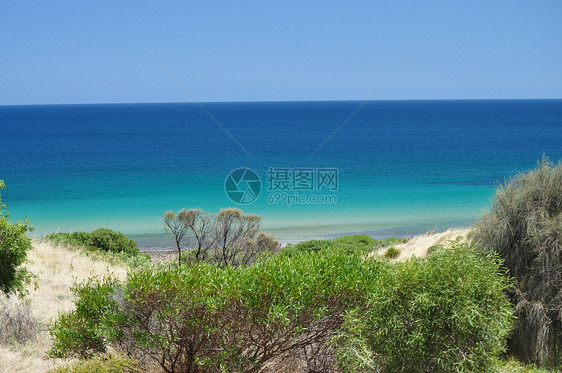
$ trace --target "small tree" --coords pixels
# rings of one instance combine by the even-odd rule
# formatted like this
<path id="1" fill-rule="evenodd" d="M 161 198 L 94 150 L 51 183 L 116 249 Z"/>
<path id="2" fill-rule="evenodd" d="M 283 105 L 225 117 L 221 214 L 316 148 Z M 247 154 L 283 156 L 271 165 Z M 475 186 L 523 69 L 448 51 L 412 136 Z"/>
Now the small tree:
<path id="1" fill-rule="evenodd" d="M 512 303 L 515 307 L 516 320 L 512 336 L 509 342 L 510 351 L 523 361 L 557 367 L 562 363 L 562 163 L 554 165 L 544 156 L 537 168 L 526 173 L 520 174 L 508 181 L 497 189 L 491 209 L 476 225 L 472 238 L 482 250 L 495 251 L 503 258 L 511 276 L 515 279 L 515 286 L 509 294 Z"/>
<path id="2" fill-rule="evenodd" d="M 190 209 L 188 211 L 189 219 L 187 219 L 187 226 L 192 234 L 196 242 L 195 255 L 195 261 L 206 259 L 208 255 L 208 251 L 214 244 L 217 238 L 214 234 L 215 230 L 215 223 L 212 215 L 200 209 Z"/>
<path id="3" fill-rule="evenodd" d="M 276 251 L 279 247 L 279 243 L 271 236 L 260 231 L 261 216 L 243 213 L 240 209 L 226 208 L 215 214 L 211 214 L 199 209 L 183 209 L 177 214 L 171 211 L 166 212 L 163 217 L 164 229 L 173 236 L 178 252 L 178 263 L 181 263 L 181 251 L 190 241 L 195 245 L 193 251 L 196 262 L 204 260 L 216 263 L 223 267 L 231 265 L 248 265 L 254 262 L 261 253 Z"/>
<path id="4" fill-rule="evenodd" d="M 187 237 L 189 224 L 189 215 L 187 210 L 181 209 L 177 215 L 172 211 L 168 211 L 164 213 L 163 220 L 163 224 L 164 228 L 167 232 L 173 236 L 178 252 L 178 264 L 181 264 L 181 255 L 182 247 Z"/>
<path id="5" fill-rule="evenodd" d="M 21 267 L 27 260 L 27 251 L 32 248 L 31 241 L 25 233 L 32 230 L 27 221 L 12 223 L 9 218 L 9 214 L 4 212 L 6 206 L 2 204 L 0 198 L 0 291 L 8 294 L 14 292 L 22 294 L 25 290 L 25 284 L 29 282 L 31 276 L 27 269 Z M 4 182 L 0 179 L 0 190 L 5 188 Z"/>
<path id="6" fill-rule="evenodd" d="M 250 214 L 244 214 L 240 209 L 230 208 L 222 209 L 215 217 L 216 225 L 216 235 L 217 239 L 215 249 L 215 256 L 221 266 L 244 264 L 250 264 L 244 254 L 245 249 L 252 249 L 252 243 L 260 228 L 261 217 Z"/>

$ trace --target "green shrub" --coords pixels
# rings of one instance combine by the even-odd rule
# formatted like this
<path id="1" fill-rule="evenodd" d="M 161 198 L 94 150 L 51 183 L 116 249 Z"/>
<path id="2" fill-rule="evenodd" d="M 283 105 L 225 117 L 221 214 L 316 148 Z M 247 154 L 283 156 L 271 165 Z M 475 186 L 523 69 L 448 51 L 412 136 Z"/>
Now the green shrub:
<path id="1" fill-rule="evenodd" d="M 91 233 L 90 238 L 91 245 L 105 251 L 114 252 L 123 252 L 131 255 L 135 255 L 139 253 L 137 245 L 135 241 L 127 238 L 122 232 L 116 232 L 106 228 L 102 228 L 95 230 Z"/>
<path id="2" fill-rule="evenodd" d="M 562 363 L 562 190 L 562 164 L 554 165 L 544 158 L 537 168 L 513 178 L 497 189 L 490 211 L 476 225 L 472 238 L 482 250 L 498 252 L 515 281 L 515 287 L 508 293 L 515 308 L 516 323 L 509 342 L 510 352 L 523 361 L 546 366 L 559 367 Z"/>
<path id="3" fill-rule="evenodd" d="M 372 249 L 376 244 L 378 240 L 366 235 L 351 235 L 347 236 L 339 237 L 333 240 L 333 243 L 343 246 L 352 246 L 358 248 Z"/>
<path id="4" fill-rule="evenodd" d="M 292 255 L 303 252 L 317 252 L 336 247 L 349 253 L 364 253 L 391 245 L 407 242 L 407 239 L 391 237 L 377 240 L 366 235 L 353 235 L 340 237 L 333 240 L 310 240 L 288 245 L 285 249 L 282 250 L 283 255 Z"/>
<path id="5" fill-rule="evenodd" d="M 81 246 L 85 247 L 91 245 L 90 238 L 91 233 L 83 232 L 74 232 L 68 233 L 56 232 L 58 233 L 53 233 L 46 236 L 45 238 L 59 244 L 62 244 L 72 246 Z"/>
<path id="6" fill-rule="evenodd" d="M 393 246 L 390 246 L 385 252 L 384 257 L 388 259 L 392 259 L 397 258 L 400 254 L 400 250 Z"/>
<path id="7" fill-rule="evenodd" d="M 118 355 L 110 355 L 92 358 L 87 360 L 78 360 L 66 365 L 49 370 L 48 373 L 137 373 L 141 373 L 140 365 L 138 361 Z"/>
<path id="8" fill-rule="evenodd" d="M 460 372 L 485 371 L 491 369 L 498 355 L 504 351 L 505 340 L 510 329 L 512 320 L 511 307 L 503 292 L 510 285 L 501 268 L 499 259 L 491 255 L 477 255 L 465 244 L 453 243 L 451 250 L 444 250 L 424 259 L 414 258 L 403 263 L 387 264 L 378 286 L 374 290 L 366 311 L 354 311 L 349 313 L 343 331 L 337 339 L 340 346 L 340 363 L 344 371 L 417 372 L 443 372 L 456 371 Z"/>
<path id="9" fill-rule="evenodd" d="M 111 257 L 123 262 L 128 265 L 132 269 L 137 269 L 153 265 L 150 255 L 138 253 L 139 254 L 133 255 L 127 254 L 123 252 L 116 253 L 107 253 Z"/>
<path id="10" fill-rule="evenodd" d="M 46 236 L 45 238 L 59 244 L 64 244 L 72 246 L 78 246 L 86 248 L 90 247 L 94 247 L 100 250 L 113 253 L 124 253 L 131 256 L 137 255 L 139 250 L 135 241 L 126 237 L 123 233 L 114 231 L 106 228 L 100 228 L 90 233 L 84 232 L 60 233 L 53 233 Z"/>
<path id="11" fill-rule="evenodd" d="M 72 290 L 76 298 L 75 303 L 75 310 L 61 314 L 50 327 L 50 333 L 53 339 L 53 346 L 48 355 L 54 357 L 69 357 L 90 358 L 96 355 L 107 351 L 107 343 L 120 337 L 117 321 L 122 314 L 119 308 L 118 297 L 119 291 L 118 282 L 112 278 L 107 278 L 102 281 L 91 279 L 81 284 L 74 285 Z"/>
<path id="12" fill-rule="evenodd" d="M 387 237 L 389 238 L 383 239 L 379 239 L 377 240 L 372 248 L 377 249 L 393 245 L 397 245 L 400 244 L 405 243 L 409 240 L 406 238 Z"/>
<path id="13" fill-rule="evenodd" d="M 306 253 L 319 252 L 328 249 L 332 244 L 331 240 L 318 240 L 314 239 L 314 240 L 303 241 L 295 244 L 290 244 L 285 247 L 282 251 L 283 254 L 289 256 L 294 255 L 298 255 L 302 253 Z"/>
<path id="14" fill-rule="evenodd" d="M 294 354 L 307 347 L 321 348 L 342 323 L 344 313 L 350 309 L 363 306 L 369 289 L 374 287 L 379 276 L 380 262 L 369 260 L 335 249 L 317 253 L 303 253 L 290 256 L 274 256 L 248 267 L 221 267 L 213 264 L 198 262 L 175 267 L 142 269 L 131 274 L 125 284 L 91 282 L 74 288 L 77 296 L 76 310 L 62 315 L 53 326 L 54 356 L 88 356 L 105 351 L 108 345 L 131 354 L 151 358 L 169 371 L 219 371 L 219 367 L 227 371 L 250 372 L 288 354 Z"/>
<path id="15" fill-rule="evenodd" d="M 427 255 L 430 255 L 434 253 L 444 249 L 445 247 L 444 245 L 440 244 L 430 246 L 427 250 Z"/>
<path id="16" fill-rule="evenodd" d="M 9 214 L 4 212 L 5 205 L 3 205 L 0 198 L 0 291 L 8 294 L 13 293 L 25 294 L 25 285 L 31 280 L 31 273 L 21 266 L 27 261 L 27 251 L 33 248 L 30 240 L 25 233 L 33 229 L 26 220 L 19 222 L 11 223 Z M 0 179 L 0 190 L 5 188 L 4 182 Z"/>
<path id="17" fill-rule="evenodd" d="M 550 373 L 555 372 L 550 370 L 538 368 L 533 365 L 525 365 L 513 359 L 509 360 L 504 360 L 498 359 L 496 363 L 495 371 L 502 373 Z"/>

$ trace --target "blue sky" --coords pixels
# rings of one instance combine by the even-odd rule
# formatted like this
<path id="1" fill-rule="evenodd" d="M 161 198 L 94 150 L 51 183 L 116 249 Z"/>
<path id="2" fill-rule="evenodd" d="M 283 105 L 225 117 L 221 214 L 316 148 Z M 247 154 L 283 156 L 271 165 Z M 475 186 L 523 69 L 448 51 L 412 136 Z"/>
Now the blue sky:
<path id="1" fill-rule="evenodd" d="M 261 1 L 236 2 L 214 1 L 180 2 L 97 1 L 88 3 L 77 1 L 0 1 L 0 104 L 28 104 L 191 101 L 148 55 L 152 54 L 198 101 L 325 100 L 364 100 L 410 55 L 410 60 L 372 99 L 386 99 L 562 98 L 562 83 L 562 1 L 344 1 L 340 2 L 300 1 L 267 2 Z"/>

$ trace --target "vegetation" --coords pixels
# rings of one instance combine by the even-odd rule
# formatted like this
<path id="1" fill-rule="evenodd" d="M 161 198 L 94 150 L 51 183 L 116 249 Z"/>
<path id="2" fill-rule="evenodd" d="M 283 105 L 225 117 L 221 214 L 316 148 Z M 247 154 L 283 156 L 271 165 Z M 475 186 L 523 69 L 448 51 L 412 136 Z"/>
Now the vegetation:
<path id="1" fill-rule="evenodd" d="M 444 249 L 445 247 L 445 245 L 441 244 L 431 245 L 427 250 L 427 254 L 430 255 L 434 253 Z"/>
<path id="2" fill-rule="evenodd" d="M 168 211 L 162 218 L 167 231 L 174 237 L 179 256 L 178 265 L 149 265 L 132 240 L 110 229 L 49 235 L 50 240 L 86 249 L 65 251 L 82 257 L 65 258 L 63 268 L 83 267 L 92 257 L 118 261 L 134 260 L 126 279 L 124 266 L 113 268 L 119 279 L 94 277 L 73 286 L 75 309 L 61 313 L 48 329 L 54 342 L 49 356 L 81 359 L 53 371 L 58 372 L 104 372 L 139 371 L 157 363 L 165 372 L 256 372 L 271 369 L 275 371 L 440 372 L 500 371 L 505 372 L 546 372 L 545 368 L 561 368 L 562 275 L 562 165 L 555 166 L 544 158 L 537 169 L 511 179 L 498 189 L 491 210 L 477 224 L 470 241 L 426 242 L 428 257 L 390 262 L 370 253 L 381 248 L 386 258 L 395 258 L 401 253 L 395 246 L 407 240 L 393 238 L 378 240 L 361 234 L 329 240 L 313 240 L 291 245 L 279 252 L 276 240 L 260 231 L 261 218 L 230 208 L 213 215 L 200 210 L 182 210 L 177 214 Z M 0 343 L 23 343 L 37 335 L 37 324 L 26 301 L 0 295 Z M 11 260 L 18 273 L 32 243 L 26 238 L 27 223 L 10 223 L 0 201 L 0 240 L 3 258 L 11 247 L 24 256 L 20 262 Z M 22 292 L 28 272 L 21 272 L 19 283 L 10 287 L 15 292 Z M 512 354 L 531 366 L 513 360 L 501 360 L 508 346 Z M 33 254 L 48 242 L 38 242 Z M 99 267 L 98 276 L 108 269 Z M 48 250 L 40 255 L 50 257 Z"/>
<path id="3" fill-rule="evenodd" d="M 395 264 L 367 257 L 359 250 L 350 253 L 345 247 L 327 246 L 323 250 L 294 252 L 289 255 L 275 255 L 249 266 L 222 266 L 217 263 L 191 262 L 179 266 L 146 268 L 133 272 L 124 283 L 109 279 L 88 282 L 74 286 L 76 309 L 60 316 L 51 328 L 54 344 L 51 356 L 91 358 L 112 348 L 137 358 L 148 357 L 169 372 L 214 372 L 227 371 L 254 372 L 268 364 L 273 365 L 289 356 L 299 356 L 310 371 L 328 371 L 334 367 L 338 353 L 343 371 L 420 371 L 480 371 L 490 368 L 504 348 L 506 335 L 511 325 L 511 307 L 503 292 L 509 284 L 500 267 L 500 261 L 491 254 L 477 254 L 464 244 L 455 243 L 453 249 L 436 252 L 427 259 L 417 259 Z"/>
<path id="4" fill-rule="evenodd" d="M 388 259 L 392 259 L 397 258 L 400 254 L 400 250 L 393 246 L 390 246 L 385 252 L 384 257 Z"/>
<path id="5" fill-rule="evenodd" d="M 30 306 L 24 301 L 21 299 L 13 297 L 9 298 L 4 294 L 0 293 L 0 344 L 6 344 L 14 342 L 22 344 L 36 337 L 38 333 L 38 328 L 36 320 L 32 315 Z"/>
<path id="6" fill-rule="evenodd" d="M 57 357 L 68 356 L 74 356 L 82 358 L 90 358 L 98 354 L 107 352 L 106 341 L 111 338 L 115 338 L 118 331 L 113 326 L 114 318 L 119 316 L 119 306 L 113 295 L 117 285 L 117 280 L 108 277 L 101 281 L 91 279 L 81 284 L 74 285 L 72 289 L 75 296 L 75 310 L 67 313 L 62 313 L 52 326 L 52 335 L 54 339 L 53 347 L 50 354 Z"/>
<path id="7" fill-rule="evenodd" d="M 498 360 L 496 363 L 495 371 L 503 373 L 546 373 L 553 372 L 550 370 L 536 367 L 535 365 L 528 365 L 530 364 L 525 365 L 516 360 L 510 359 L 512 360 Z"/>
<path id="8" fill-rule="evenodd" d="M 303 241 L 296 244 L 289 244 L 283 249 L 282 254 L 288 256 L 295 255 L 303 253 L 314 253 L 324 251 L 333 246 L 332 240 L 318 240 L 314 239 L 314 240 Z"/>
<path id="9" fill-rule="evenodd" d="M 222 267 L 244 265 L 250 265 L 261 255 L 279 250 L 279 243 L 271 236 L 260 231 L 261 217 L 255 215 L 243 213 L 240 209 L 229 208 L 222 209 L 216 214 L 211 214 L 199 209 L 180 210 L 177 214 L 171 211 L 167 211 L 162 218 L 165 230 L 173 237 L 178 253 L 178 264 L 182 262 L 181 253 L 187 245 L 192 248 L 189 258 L 198 261 L 206 261 L 217 264 Z"/>
<path id="10" fill-rule="evenodd" d="M 344 371 L 417 372 L 459 372 L 486 371 L 492 368 L 498 355 L 504 351 L 506 338 L 512 323 L 512 312 L 509 302 L 503 293 L 510 285 L 501 268 L 501 262 L 491 254 L 478 256 L 467 244 L 453 243 L 453 248 L 439 252 L 424 259 L 414 258 L 406 262 L 386 265 L 377 287 L 373 288 L 366 310 L 355 310 L 347 315 L 343 330 L 338 337 L 340 345 L 340 365 Z"/>
<path id="11" fill-rule="evenodd" d="M 324 251 L 330 248 L 337 248 L 345 251 L 350 254 L 359 253 L 365 254 L 374 250 L 392 245 L 406 242 L 406 239 L 391 237 L 384 239 L 377 240 L 366 235 L 353 235 L 336 238 L 332 240 L 312 240 L 300 242 L 296 244 L 290 244 L 282 250 L 282 255 L 290 256 L 301 253 L 308 253 Z"/>
<path id="12" fill-rule="evenodd" d="M 9 213 L 5 212 L 6 205 L 3 205 L 0 197 L 0 291 L 7 294 L 14 293 L 25 294 L 25 285 L 31 280 L 31 273 L 21 266 L 27 261 L 27 251 L 31 249 L 31 241 L 25 234 L 33 228 L 28 225 L 28 221 L 19 221 L 14 223 L 10 221 Z M 6 189 L 4 182 L 0 179 L 0 190 Z"/>
<path id="13" fill-rule="evenodd" d="M 120 285 L 114 281 L 90 282 L 75 287 L 76 310 L 62 315 L 52 328 L 54 340 L 53 356 L 71 356 L 88 357 L 105 352 L 108 344 L 138 356 L 149 356 L 169 372 L 219 371 L 220 366 L 227 371 L 250 372 L 277 358 L 311 347 L 317 348 L 324 345 L 343 320 L 343 314 L 350 308 L 360 307 L 369 288 L 373 287 L 379 275 L 380 262 L 366 261 L 337 250 L 322 253 L 272 257 L 248 267 L 226 267 L 200 262 L 159 270 L 142 270 L 131 274 L 126 283 Z"/>
<path id="14" fill-rule="evenodd" d="M 101 356 L 86 360 L 79 360 L 63 366 L 49 370 L 48 373 L 122 373 L 126 372 L 131 373 L 141 373 L 140 365 L 138 361 L 118 355 L 108 355 L 104 356 Z"/>
<path id="15" fill-rule="evenodd" d="M 59 244 L 66 244 L 72 246 L 78 246 L 87 248 L 92 247 L 103 251 L 115 253 L 123 253 L 130 256 L 134 256 L 138 254 L 139 250 L 135 241 L 126 237 L 123 233 L 114 231 L 106 228 L 100 228 L 90 233 L 84 232 L 62 233 L 53 233 L 46 236 L 45 238 Z"/>
<path id="16" fill-rule="evenodd" d="M 562 190 L 562 164 L 554 165 L 544 157 L 536 169 L 520 174 L 508 181 L 497 190 L 490 211 L 476 225 L 473 239 L 482 250 L 496 252 L 503 258 L 504 262 L 515 282 L 515 286 L 508 293 L 515 310 L 516 320 L 512 336 L 509 341 L 510 352 L 523 361 L 551 367 L 559 367 L 562 363 Z"/>

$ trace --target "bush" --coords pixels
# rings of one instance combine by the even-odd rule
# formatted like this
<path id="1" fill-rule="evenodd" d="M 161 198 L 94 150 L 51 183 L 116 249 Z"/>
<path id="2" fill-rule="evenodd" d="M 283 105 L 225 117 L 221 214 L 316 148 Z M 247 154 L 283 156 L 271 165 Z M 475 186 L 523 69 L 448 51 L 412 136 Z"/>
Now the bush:
<path id="1" fill-rule="evenodd" d="M 472 238 L 482 250 L 498 252 L 515 281 L 515 286 L 508 294 L 515 308 L 516 320 L 513 333 L 509 342 L 510 352 L 523 361 L 546 366 L 558 367 L 562 362 L 562 173 L 562 164 L 554 165 L 544 157 L 536 169 L 516 176 L 497 189 L 490 211 L 477 223 Z"/>
<path id="2" fill-rule="evenodd" d="M 392 259 L 397 258 L 400 254 L 400 250 L 392 246 L 393 247 L 389 247 L 385 252 L 384 257 L 388 259 Z"/>
<path id="3" fill-rule="evenodd" d="M 340 325 L 347 310 L 363 306 L 367 292 L 373 287 L 379 276 L 380 263 L 338 250 L 330 250 L 320 253 L 307 253 L 291 256 L 274 256 L 248 267 L 226 267 L 200 262 L 164 269 L 144 269 L 131 274 L 125 284 L 91 282 L 75 288 L 77 297 L 76 310 L 61 316 L 52 328 L 54 347 L 53 356 L 88 356 L 105 351 L 108 345 L 136 356 L 146 356 L 159 363 L 166 371 L 187 372 L 202 371 L 217 372 L 223 370 L 229 371 L 250 372 L 289 354 L 296 354 L 305 349 L 320 351 Z"/>
<path id="4" fill-rule="evenodd" d="M 333 240 L 333 243 L 338 245 L 342 247 L 345 246 L 351 246 L 356 248 L 367 249 L 371 250 L 375 246 L 379 240 L 377 240 L 369 236 L 365 235 L 352 235 L 348 236 L 339 237 Z"/>
<path id="5" fill-rule="evenodd" d="M 100 228 L 90 233 L 84 232 L 60 233 L 53 233 L 46 236 L 45 238 L 59 244 L 64 244 L 72 246 L 78 246 L 86 248 L 93 247 L 100 250 L 113 253 L 124 253 L 130 256 L 134 256 L 140 253 L 135 241 L 126 237 L 123 233 L 114 231 L 106 228 Z"/>
<path id="6" fill-rule="evenodd" d="M 126 373 L 141 373 L 140 365 L 138 361 L 117 355 L 111 356 L 102 356 L 89 359 L 76 361 L 61 367 L 55 368 L 48 371 L 48 373 Z"/>
<path id="7" fill-rule="evenodd" d="M 427 250 L 427 255 L 430 255 L 434 253 L 444 249 L 446 247 L 442 244 L 431 245 Z"/>
<path id="8" fill-rule="evenodd" d="M 107 352 L 107 342 L 113 340 L 119 336 L 119 331 L 116 324 L 120 309 L 115 296 L 115 291 L 119 288 L 116 280 L 107 277 L 102 281 L 91 279 L 81 284 L 74 285 L 72 290 L 75 295 L 75 310 L 61 314 L 50 327 L 50 333 L 53 339 L 53 346 L 48 355 L 54 357 L 69 357 L 90 358 L 98 354 Z"/>
<path id="9" fill-rule="evenodd" d="M 353 235 L 340 237 L 333 240 L 313 240 L 303 241 L 296 244 L 290 244 L 282 251 L 283 255 L 288 255 L 288 256 L 304 252 L 317 252 L 336 247 L 349 253 L 365 253 L 380 248 L 406 242 L 408 239 L 404 239 L 392 237 L 378 240 L 366 235 Z"/>
<path id="10" fill-rule="evenodd" d="M 54 242 L 55 243 L 72 246 L 77 246 L 86 247 L 90 245 L 90 233 L 84 232 L 78 232 L 64 233 L 58 232 L 50 234 L 45 237 L 46 239 Z"/>
<path id="11" fill-rule="evenodd" d="M 25 285 L 31 280 L 31 274 L 22 266 L 27 260 L 27 251 L 32 249 L 31 240 L 27 237 L 26 233 L 34 228 L 29 226 L 27 221 L 12 223 L 8 213 L 4 213 L 5 205 L 0 201 L 0 292 L 8 293 L 16 293 L 25 294 Z M 0 179 L 0 190 L 4 189 L 5 185 Z"/>
<path id="12" fill-rule="evenodd" d="M 374 290 L 366 311 L 354 311 L 349 313 L 343 331 L 337 339 L 340 346 L 340 363 L 344 371 L 418 372 L 483 371 L 491 369 L 498 355 L 504 351 L 505 339 L 511 327 L 512 317 L 510 304 L 503 292 L 510 285 L 501 268 L 501 261 L 492 255 L 477 255 L 465 244 L 453 243 L 451 250 L 440 251 L 424 259 L 413 258 L 403 263 L 387 264 L 378 286 Z"/>
<path id="13" fill-rule="evenodd" d="M 13 342 L 24 343 L 35 338 L 38 332 L 37 323 L 32 315 L 30 306 L 20 298 L 9 298 L 5 295 L 0 293 L 0 343 L 4 344 Z"/>
<path id="14" fill-rule="evenodd" d="M 296 244 L 290 244 L 285 247 L 282 251 L 283 255 L 291 256 L 294 255 L 298 255 L 304 253 L 313 253 L 322 251 L 328 249 L 332 244 L 332 240 L 318 240 L 314 239 L 314 240 L 303 241 Z"/>
<path id="15" fill-rule="evenodd" d="M 130 255 L 135 255 L 139 253 L 139 250 L 135 241 L 127 238 L 122 232 L 116 232 L 106 228 L 100 228 L 92 232 L 90 236 L 90 245 L 105 251 L 112 252 L 123 252 Z"/>

